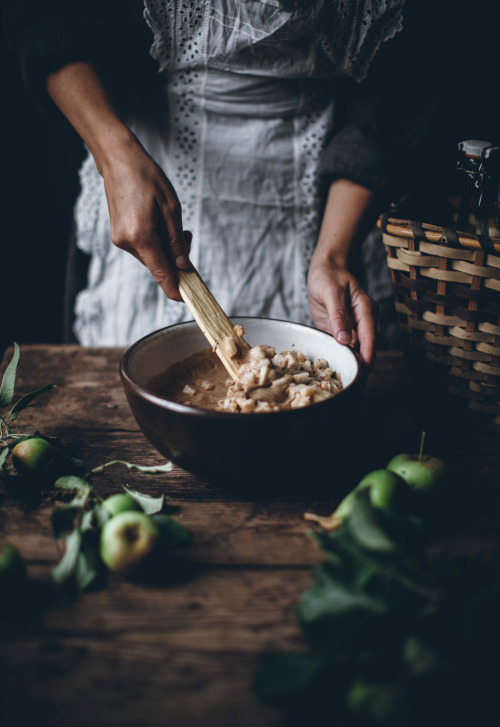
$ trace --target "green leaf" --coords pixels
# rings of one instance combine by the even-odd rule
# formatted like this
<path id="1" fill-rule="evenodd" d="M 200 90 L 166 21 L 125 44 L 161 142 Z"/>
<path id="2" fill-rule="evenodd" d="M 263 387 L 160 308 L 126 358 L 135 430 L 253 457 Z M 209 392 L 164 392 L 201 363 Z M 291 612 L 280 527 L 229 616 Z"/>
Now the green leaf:
<path id="1" fill-rule="evenodd" d="M 95 506 L 91 512 L 92 518 L 92 525 L 95 529 L 100 530 L 104 527 L 105 524 L 112 516 L 110 512 L 105 505 L 100 504 Z"/>
<path id="2" fill-rule="evenodd" d="M 417 636 L 413 635 L 409 635 L 404 642 L 403 647 L 403 654 L 404 660 L 413 674 L 422 675 L 430 674 L 442 668 L 443 662 L 435 648 Z"/>
<path id="3" fill-rule="evenodd" d="M 81 545 L 79 555 L 75 567 L 73 577 L 73 586 L 77 592 L 81 592 L 85 590 L 97 580 L 102 570 L 102 563 L 100 558 L 99 545 L 99 539 L 96 535 L 95 531 L 90 530 L 86 530 L 82 535 Z"/>
<path id="4" fill-rule="evenodd" d="M 353 499 L 353 504 L 349 517 L 346 522 L 353 537 L 363 549 L 385 555 L 389 554 L 393 555 L 398 553 L 398 545 L 383 526 L 383 515 L 379 509 L 373 507 L 370 503 L 368 490 L 359 490 Z"/>
<path id="5" fill-rule="evenodd" d="M 68 503 L 69 505 L 77 508 L 82 509 L 87 505 L 91 493 L 91 489 L 83 489 L 83 488 L 76 491 L 77 493 L 73 499 Z"/>
<path id="6" fill-rule="evenodd" d="M 65 543 L 65 552 L 62 558 L 56 567 L 52 571 L 52 576 L 56 583 L 63 584 L 69 581 L 72 577 L 75 571 L 80 553 L 82 538 L 81 533 L 77 528 L 66 536 Z"/>
<path id="7" fill-rule="evenodd" d="M 310 651 L 308 652 L 293 652 L 278 654 L 267 654 L 261 660 L 253 685 L 253 689 L 258 699 L 265 703 L 273 705 L 281 704 L 286 705 L 290 700 L 304 692 L 311 687 L 325 665 L 325 652 Z"/>
<path id="8" fill-rule="evenodd" d="M 76 516 L 80 513 L 80 508 L 76 507 L 71 505 L 61 506 L 56 508 L 51 512 L 50 519 L 53 536 L 58 539 L 66 535 L 74 530 Z"/>
<path id="9" fill-rule="evenodd" d="M 315 567 L 315 584 L 302 594 L 296 606 L 296 610 L 300 623 L 312 641 L 319 645 L 328 644 L 331 648 L 340 649 L 348 648 L 352 650 L 363 647 L 366 639 L 389 614 L 389 607 L 378 594 L 370 594 L 337 578 L 337 574 L 330 571 L 328 562 Z"/>
<path id="10" fill-rule="evenodd" d="M 131 471 L 136 471 L 147 474 L 154 474 L 170 472 L 173 468 L 173 465 L 170 461 L 163 465 L 153 466 L 144 466 L 131 463 L 121 460 L 112 460 L 91 470 L 92 475 L 102 473 L 105 468 L 117 464 L 124 466 Z"/>
<path id="11" fill-rule="evenodd" d="M 14 395 L 15 384 L 17 368 L 20 356 L 20 350 L 18 344 L 14 342 L 14 354 L 4 373 L 0 387 L 0 408 L 7 406 L 11 403 Z"/>
<path id="12" fill-rule="evenodd" d="M 164 545 L 168 548 L 175 548 L 186 544 L 191 539 L 191 535 L 187 529 L 176 519 L 165 514 L 154 514 L 153 519 L 159 527 Z"/>
<path id="13" fill-rule="evenodd" d="M 172 462 L 168 462 L 163 465 L 151 466 L 145 466 L 127 463 L 123 463 L 129 470 L 134 471 L 138 471 L 142 473 L 149 474 L 155 474 L 166 473 L 172 471 L 173 467 Z"/>
<path id="14" fill-rule="evenodd" d="M 362 724 L 377 725 L 407 725 L 409 716 L 411 712 L 411 707 L 407 702 L 404 688 L 399 688 L 398 683 L 367 683 L 359 677 L 351 686 L 347 695 L 346 705 L 350 713 L 357 719 L 361 718 Z"/>
<path id="15" fill-rule="evenodd" d="M 31 402 L 39 395 L 47 391 L 51 390 L 55 388 L 55 385 L 49 384 L 27 394 L 20 399 L 16 403 L 9 413 L 10 418 L 9 420 L 9 424 L 13 422 L 21 411 L 30 405 Z"/>
<path id="16" fill-rule="evenodd" d="M 93 517 L 93 510 L 89 510 L 84 512 L 81 520 L 80 529 L 83 533 L 89 530 L 94 530 Z"/>
<path id="17" fill-rule="evenodd" d="M 151 515 L 158 513 L 162 510 L 165 500 L 164 495 L 157 497 L 153 497 L 138 491 L 134 489 L 123 486 L 123 489 L 135 499 L 139 503 L 146 514 Z"/>
<path id="18" fill-rule="evenodd" d="M 3 448 L 0 452 L 0 470 L 4 465 L 5 463 L 10 451 L 10 446 L 9 448 L 8 446 Z"/>
<path id="19" fill-rule="evenodd" d="M 66 549 L 63 557 L 52 573 L 53 579 L 67 590 L 71 592 L 80 592 L 88 588 L 98 577 L 101 571 L 101 564 L 99 550 L 99 539 L 96 532 L 92 530 L 87 530 L 83 532 L 79 529 L 74 529 L 66 538 Z"/>
<path id="20" fill-rule="evenodd" d="M 57 488 L 68 490 L 76 490 L 82 493 L 89 492 L 93 489 L 91 485 L 85 480 L 75 475 L 69 475 L 60 477 L 55 481 L 54 486 Z"/>
<path id="21" fill-rule="evenodd" d="M 80 469 L 84 467 L 84 462 L 80 459 L 71 455 L 67 455 L 68 460 L 76 469 Z"/>

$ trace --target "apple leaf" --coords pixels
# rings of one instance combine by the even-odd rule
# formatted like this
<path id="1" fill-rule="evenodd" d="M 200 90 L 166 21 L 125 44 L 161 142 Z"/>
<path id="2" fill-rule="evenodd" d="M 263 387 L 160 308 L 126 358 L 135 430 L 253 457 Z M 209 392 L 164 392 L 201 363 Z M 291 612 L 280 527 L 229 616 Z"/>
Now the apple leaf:
<path id="1" fill-rule="evenodd" d="M 105 524 L 112 516 L 110 512 L 107 507 L 102 504 L 97 504 L 91 512 L 91 521 L 92 525 L 95 529 L 100 530 L 104 527 Z"/>
<path id="2" fill-rule="evenodd" d="M 152 515 L 160 512 L 163 508 L 165 500 L 165 496 L 155 497 L 142 493 L 135 489 L 123 486 L 124 490 L 139 503 L 146 514 Z"/>
<path id="3" fill-rule="evenodd" d="M 146 474 L 155 474 L 166 473 L 172 471 L 173 467 L 172 462 L 168 462 L 163 465 L 147 466 L 137 465 L 137 464 L 121 462 L 123 464 L 131 471 L 137 471 Z"/>
<path id="4" fill-rule="evenodd" d="M 10 451 L 10 446 L 9 448 L 8 446 L 3 448 L 0 452 L 0 470 L 4 465 L 5 463 Z"/>
<path id="5" fill-rule="evenodd" d="M 80 551 L 76 562 L 72 580 L 72 584 L 75 590 L 79 592 L 86 590 L 97 581 L 101 574 L 103 569 L 99 549 L 99 539 L 98 534 L 94 531 L 89 529 L 83 532 L 81 542 Z"/>
<path id="6" fill-rule="evenodd" d="M 80 508 L 69 505 L 56 507 L 51 513 L 50 518 L 52 531 L 54 538 L 59 539 L 64 536 L 73 531 L 75 526 L 75 519 L 80 512 Z"/>
<path id="7" fill-rule="evenodd" d="M 32 401 L 39 395 L 55 388 L 55 386 L 51 384 L 43 386 L 36 390 L 27 394 L 17 401 L 16 403 L 9 413 L 9 424 L 11 424 L 17 417 L 20 412 L 31 404 Z"/>
<path id="8" fill-rule="evenodd" d="M 14 342 L 14 352 L 12 358 L 7 367 L 4 373 L 0 387 L 0 408 L 7 406 L 11 403 L 14 396 L 15 384 L 17 368 L 20 357 L 20 352 L 19 345 Z"/>
<path id="9" fill-rule="evenodd" d="M 156 514 L 152 516 L 159 528 L 164 545 L 168 548 L 175 548 L 187 544 L 191 538 L 190 532 L 176 519 L 165 514 Z"/>
<path id="10" fill-rule="evenodd" d="M 266 654 L 261 658 L 258 671 L 252 686 L 257 697 L 267 704 L 278 706 L 289 705 L 294 695 L 303 693 L 311 688 L 325 666 L 325 651 L 312 651 L 308 651 L 270 654 Z"/>
<path id="11" fill-rule="evenodd" d="M 52 574 L 54 581 L 64 588 L 68 593 L 75 594 L 85 590 L 98 579 L 102 571 L 102 567 L 99 552 L 99 539 L 96 531 L 89 529 L 83 531 L 79 528 L 75 528 L 65 537 L 65 553 L 58 565 L 53 569 Z"/>
<path id="12" fill-rule="evenodd" d="M 52 571 L 52 576 L 56 583 L 62 584 L 70 580 L 76 568 L 77 562 L 79 557 L 82 539 L 82 534 L 78 529 L 74 529 L 65 537 L 65 551 L 63 556 L 56 567 Z"/>
<path id="13" fill-rule="evenodd" d="M 75 490 L 80 493 L 90 493 L 93 488 L 87 481 L 82 478 L 75 475 L 67 475 L 58 478 L 53 485 L 57 488 L 67 490 Z"/>
<path id="14" fill-rule="evenodd" d="M 352 509 L 336 530 L 315 532 L 313 536 L 326 557 L 313 571 L 313 584 L 301 596 L 296 606 L 296 613 L 304 635 L 311 647 L 307 652 L 269 655 L 261 664 L 255 680 L 255 694 L 263 703 L 285 710 L 293 716 L 294 724 L 341 724 L 347 727 L 417 727 L 433 716 L 432 724 L 455 724 L 488 723 L 488 716 L 496 707 L 496 672 L 490 667 L 497 662 L 500 645 L 500 575 L 491 571 L 491 563 L 486 560 L 482 569 L 477 558 L 461 563 L 447 559 L 437 562 L 426 557 L 425 533 L 420 520 L 373 506 L 367 492 L 359 491 L 353 499 Z"/>
<path id="15" fill-rule="evenodd" d="M 112 460 L 92 469 L 90 474 L 99 474 L 103 472 L 105 468 L 109 467 L 116 464 L 119 464 L 126 467 L 129 471 L 137 471 L 146 474 L 156 474 L 170 472 L 173 468 L 173 464 L 169 461 L 163 465 L 151 466 L 145 466 L 127 462 L 123 460 L 115 459 L 117 460 Z"/>
<path id="16" fill-rule="evenodd" d="M 298 619 L 311 642 L 319 646 L 326 644 L 330 647 L 339 650 L 364 648 L 367 635 L 375 629 L 379 628 L 390 612 L 382 597 L 375 597 L 359 587 L 355 587 L 339 578 L 329 563 L 323 563 L 314 570 L 314 585 L 303 593 L 296 607 Z"/>

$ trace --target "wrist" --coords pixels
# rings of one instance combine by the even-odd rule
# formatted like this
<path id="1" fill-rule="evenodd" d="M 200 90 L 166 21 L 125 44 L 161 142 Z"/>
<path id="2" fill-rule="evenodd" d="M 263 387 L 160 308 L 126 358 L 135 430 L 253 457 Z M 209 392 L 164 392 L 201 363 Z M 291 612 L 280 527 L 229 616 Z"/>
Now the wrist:
<path id="1" fill-rule="evenodd" d="M 110 123 L 104 124 L 100 130 L 90 139 L 86 143 L 95 160 L 98 171 L 102 176 L 111 165 L 121 158 L 126 160 L 130 158 L 130 153 L 139 143 L 137 138 L 129 128 L 119 120 L 114 120 Z"/>
<path id="2" fill-rule="evenodd" d="M 337 269 L 348 269 L 351 255 L 351 245 L 344 241 L 341 245 L 338 240 L 324 239 L 320 239 L 314 253 L 312 263 Z"/>

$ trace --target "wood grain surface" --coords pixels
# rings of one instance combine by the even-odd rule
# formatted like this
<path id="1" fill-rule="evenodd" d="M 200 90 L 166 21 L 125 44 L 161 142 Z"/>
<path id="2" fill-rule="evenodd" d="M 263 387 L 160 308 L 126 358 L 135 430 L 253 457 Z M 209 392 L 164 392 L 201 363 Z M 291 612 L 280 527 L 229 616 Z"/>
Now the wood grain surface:
<path id="1" fill-rule="evenodd" d="M 418 452 L 417 434 L 422 424 L 429 426 L 428 451 L 452 459 L 460 478 L 444 522 L 429 544 L 434 553 L 478 552 L 498 563 L 500 559 L 500 456 L 497 433 L 454 424 L 434 413 L 422 422 L 422 401 L 415 410 L 415 390 L 400 352 L 381 352 L 367 383 L 365 405 L 353 435 L 352 451 L 336 452 L 333 446 L 331 472 L 316 471 L 312 458 L 308 482 L 288 483 L 263 492 L 205 482 L 175 466 L 169 474 L 145 475 L 114 465 L 92 481 L 102 497 L 118 491 L 123 483 L 153 495 L 167 494 L 169 510 L 192 532 L 193 542 L 164 567 L 173 574 L 161 585 L 139 585 L 111 576 L 104 587 L 68 601 L 53 586 L 50 572 L 61 555 L 49 529 L 49 516 L 60 495 L 45 490 L 35 507 L 25 507 L 0 486 L 0 536 L 16 544 L 27 561 L 33 598 L 19 613 L 0 618 L 0 727 L 115 727 L 277 727 L 285 724 L 278 713 L 259 704 L 252 693 L 252 680 L 261 654 L 304 646 L 293 605 L 311 582 L 311 569 L 321 556 L 307 533 L 306 510 L 328 514 L 360 474 L 383 465 L 406 446 Z M 56 435 L 89 469 L 115 458 L 145 465 L 163 464 L 162 458 L 142 436 L 129 410 L 117 371 L 122 349 L 87 349 L 76 346 L 22 346 L 16 390 L 18 396 L 50 382 L 57 386 L 19 416 L 16 430 Z M 2 372 L 12 352 L 7 351 L 2 364 Z M 415 419 L 407 424 L 407 408 Z"/>

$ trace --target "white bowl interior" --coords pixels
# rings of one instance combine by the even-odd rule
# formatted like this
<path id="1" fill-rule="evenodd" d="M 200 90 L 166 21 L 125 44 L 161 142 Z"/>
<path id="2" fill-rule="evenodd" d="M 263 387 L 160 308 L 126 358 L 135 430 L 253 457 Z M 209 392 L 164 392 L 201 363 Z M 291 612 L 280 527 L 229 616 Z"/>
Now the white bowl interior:
<path id="1" fill-rule="evenodd" d="M 278 320 L 258 318 L 235 318 L 232 322 L 242 325 L 245 331 L 244 337 L 250 345 L 264 344 L 274 346 L 278 352 L 290 349 L 301 351 L 310 359 L 326 358 L 332 368 L 340 374 L 344 389 L 348 387 L 355 379 L 359 371 L 359 362 L 350 348 L 340 344 L 329 334 L 301 324 Z M 160 374 L 170 365 L 182 360 L 195 351 L 208 347 L 208 343 L 196 323 L 192 321 L 162 329 L 142 339 L 132 346 L 129 358 L 128 373 L 132 380 L 145 389 L 151 378 Z"/>

